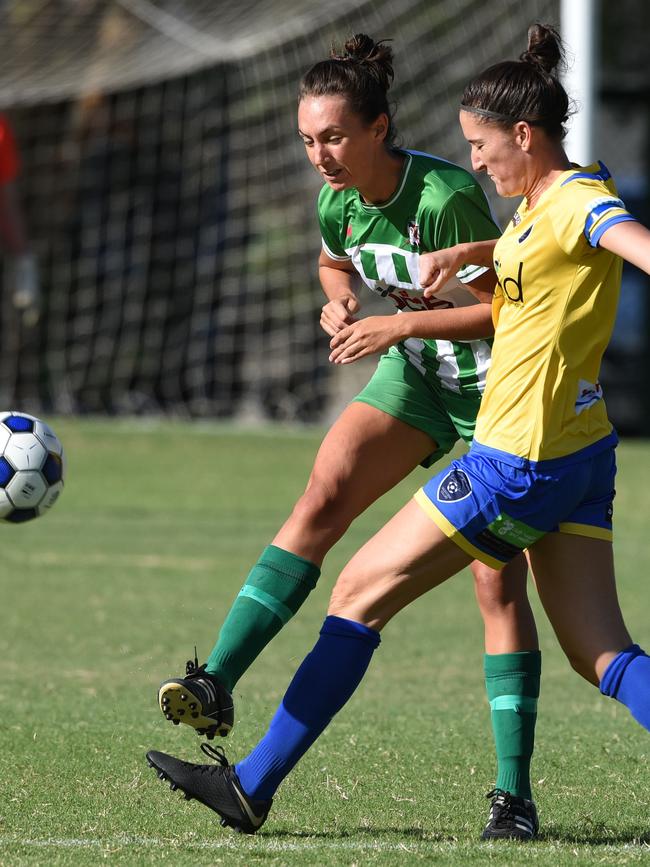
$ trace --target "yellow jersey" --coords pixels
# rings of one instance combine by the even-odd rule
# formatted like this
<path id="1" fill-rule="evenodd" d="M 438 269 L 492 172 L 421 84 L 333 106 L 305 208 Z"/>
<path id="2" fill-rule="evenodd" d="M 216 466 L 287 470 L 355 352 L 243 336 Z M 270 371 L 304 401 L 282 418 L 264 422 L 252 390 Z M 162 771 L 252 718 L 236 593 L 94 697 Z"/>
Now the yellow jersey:
<path id="1" fill-rule="evenodd" d="M 620 221 L 634 220 L 618 197 L 613 180 L 602 162 L 585 168 L 573 168 L 563 173 L 541 196 L 535 207 L 529 210 L 525 199 L 495 247 L 494 264 L 498 280 L 493 308 L 496 327 L 491 364 L 474 437 L 480 444 L 532 461 L 562 458 L 590 446 L 612 432 L 598 380 L 601 359 L 613 329 L 620 288 L 622 259 L 597 245 L 604 231 Z"/>

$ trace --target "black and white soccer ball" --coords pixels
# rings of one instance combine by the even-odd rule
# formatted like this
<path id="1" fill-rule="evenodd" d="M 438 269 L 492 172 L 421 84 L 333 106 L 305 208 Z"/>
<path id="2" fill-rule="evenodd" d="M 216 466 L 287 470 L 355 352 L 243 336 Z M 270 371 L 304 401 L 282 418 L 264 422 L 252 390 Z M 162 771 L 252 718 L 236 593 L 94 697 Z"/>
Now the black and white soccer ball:
<path id="1" fill-rule="evenodd" d="M 0 522 L 21 523 L 45 514 L 55 503 L 63 489 L 65 473 L 65 458 L 62 445 L 52 430 L 44 421 L 27 414 L 13 411 L 0 413 Z"/>

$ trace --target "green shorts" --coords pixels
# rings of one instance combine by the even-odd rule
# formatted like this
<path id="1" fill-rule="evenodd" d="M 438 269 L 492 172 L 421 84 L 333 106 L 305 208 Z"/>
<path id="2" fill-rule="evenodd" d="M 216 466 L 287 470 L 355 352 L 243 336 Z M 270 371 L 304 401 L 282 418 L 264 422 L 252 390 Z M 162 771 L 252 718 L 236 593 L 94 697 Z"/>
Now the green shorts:
<path id="1" fill-rule="evenodd" d="M 353 400 L 368 404 L 428 434 L 438 447 L 421 465 L 428 468 L 452 449 L 461 437 L 468 445 L 472 440 L 481 400 L 480 394 L 462 395 L 444 388 L 436 377 L 426 378 L 405 358 L 397 350 L 391 350 L 382 355 L 375 372 L 366 386 Z"/>

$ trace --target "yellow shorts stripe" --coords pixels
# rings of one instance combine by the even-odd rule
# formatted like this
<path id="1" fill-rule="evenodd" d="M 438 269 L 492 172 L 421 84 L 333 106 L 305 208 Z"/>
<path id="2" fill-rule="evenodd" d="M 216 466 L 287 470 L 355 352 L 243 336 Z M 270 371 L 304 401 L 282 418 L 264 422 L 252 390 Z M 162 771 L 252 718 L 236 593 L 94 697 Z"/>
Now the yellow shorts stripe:
<path id="1" fill-rule="evenodd" d="M 449 538 L 471 557 L 495 569 L 501 570 L 506 563 L 497 559 L 474 546 L 436 507 L 425 493 L 423 489 L 419 489 L 414 495 L 414 499 L 423 510 L 440 529 Z"/>
<path id="2" fill-rule="evenodd" d="M 591 525 L 567 522 L 558 524 L 558 532 L 563 533 L 608 541 L 613 541 L 613 531 L 609 529 Z"/>

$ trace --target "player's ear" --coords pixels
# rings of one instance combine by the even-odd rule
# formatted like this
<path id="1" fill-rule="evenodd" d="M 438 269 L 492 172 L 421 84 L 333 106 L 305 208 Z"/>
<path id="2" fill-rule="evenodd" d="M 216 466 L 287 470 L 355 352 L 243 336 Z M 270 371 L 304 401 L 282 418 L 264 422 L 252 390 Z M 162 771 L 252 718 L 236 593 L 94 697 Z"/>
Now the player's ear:
<path id="1" fill-rule="evenodd" d="M 532 134 L 532 128 L 530 124 L 525 121 L 518 121 L 514 126 L 515 141 L 522 150 L 527 151 L 530 149 Z"/>
<path id="2" fill-rule="evenodd" d="M 384 141 L 388 133 L 389 125 L 389 121 L 388 117 L 385 113 L 381 113 L 375 120 L 372 125 L 373 134 L 376 139 L 380 141 Z"/>

